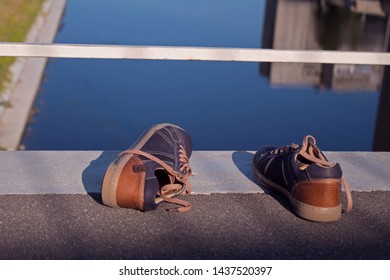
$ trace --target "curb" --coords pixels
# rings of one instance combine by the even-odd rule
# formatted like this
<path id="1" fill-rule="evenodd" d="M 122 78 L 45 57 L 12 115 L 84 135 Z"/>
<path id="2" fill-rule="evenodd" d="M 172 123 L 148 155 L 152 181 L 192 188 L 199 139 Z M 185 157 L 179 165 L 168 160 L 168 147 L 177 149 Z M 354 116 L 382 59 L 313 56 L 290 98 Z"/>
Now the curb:
<path id="1" fill-rule="evenodd" d="M 7 194 L 77 194 L 100 193 L 104 175 L 109 165 L 116 157 L 119 152 L 113 151 L 3 151 L 0 158 L 0 195 Z M 252 174 L 251 166 L 254 152 L 250 151 L 194 151 L 189 162 L 194 172 L 190 180 L 193 187 L 193 194 L 232 193 L 264 193 L 256 182 Z M 390 152 L 325 152 L 330 161 L 339 163 L 352 191 L 366 192 L 377 191 L 390 191 Z"/>

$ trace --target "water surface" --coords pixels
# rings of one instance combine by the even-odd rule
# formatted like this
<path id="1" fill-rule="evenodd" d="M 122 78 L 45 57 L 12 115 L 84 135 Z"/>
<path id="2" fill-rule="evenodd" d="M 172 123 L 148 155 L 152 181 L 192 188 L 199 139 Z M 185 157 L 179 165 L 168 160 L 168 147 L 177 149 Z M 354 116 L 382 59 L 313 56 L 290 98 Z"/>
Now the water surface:
<path id="1" fill-rule="evenodd" d="M 157 123 L 168 122 L 184 127 L 192 137 L 195 150 L 254 150 L 265 144 L 285 145 L 292 142 L 299 143 L 306 134 L 313 134 L 323 150 L 370 151 L 373 147 L 383 68 L 369 66 L 265 64 L 233 62 L 69 59 L 51 59 L 35 105 L 38 111 L 27 128 L 23 143 L 28 150 L 121 150 L 127 148 L 144 130 Z M 236 0 L 207 1 L 201 0 L 169 1 L 135 0 L 131 1 L 117 0 L 112 1 L 68 0 L 62 26 L 56 38 L 57 43 L 232 47 L 246 48 L 344 49 L 383 51 L 387 17 L 367 16 L 364 24 L 359 23 L 359 36 L 352 38 L 338 34 L 338 42 L 329 41 L 324 25 L 330 16 L 343 18 L 339 24 L 346 35 L 350 27 L 356 29 L 356 17 L 361 20 L 362 14 L 321 8 L 312 1 L 280 1 L 276 7 L 274 1 Z M 293 37 L 294 24 L 314 27 L 307 28 Z M 382 30 L 376 37 L 367 29 Z M 373 43 L 367 45 L 367 37 Z"/>

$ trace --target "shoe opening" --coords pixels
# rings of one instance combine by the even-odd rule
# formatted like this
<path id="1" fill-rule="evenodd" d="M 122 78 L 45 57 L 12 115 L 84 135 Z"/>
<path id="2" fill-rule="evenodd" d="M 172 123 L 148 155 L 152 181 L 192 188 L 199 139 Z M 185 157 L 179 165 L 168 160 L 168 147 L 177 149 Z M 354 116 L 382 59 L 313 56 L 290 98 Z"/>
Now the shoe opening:
<path id="1" fill-rule="evenodd" d="M 154 173 L 159 183 L 160 188 L 164 186 L 172 183 L 170 178 L 167 172 L 163 169 L 156 169 Z"/>

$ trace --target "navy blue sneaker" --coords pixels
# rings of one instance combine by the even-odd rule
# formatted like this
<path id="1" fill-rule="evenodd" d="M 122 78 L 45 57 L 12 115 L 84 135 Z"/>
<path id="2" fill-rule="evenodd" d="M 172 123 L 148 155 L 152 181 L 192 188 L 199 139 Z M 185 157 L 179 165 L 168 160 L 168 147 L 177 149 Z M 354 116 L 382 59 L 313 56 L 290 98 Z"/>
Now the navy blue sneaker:
<path id="1" fill-rule="evenodd" d="M 339 164 L 329 162 L 325 156 L 316 145 L 316 139 L 311 135 L 304 137 L 302 145 L 293 144 L 282 147 L 266 146 L 257 151 L 253 158 L 252 168 L 254 176 L 258 179 L 260 185 L 268 189 L 281 193 L 289 200 L 295 213 L 299 216 L 308 220 L 323 222 L 335 221 L 339 219 L 342 211 L 341 200 L 341 184 L 345 187 L 347 199 L 347 206 L 344 212 L 348 212 L 352 210 L 352 198 L 349 186 L 342 174 L 341 168 Z"/>
<path id="2" fill-rule="evenodd" d="M 180 205 L 180 207 L 170 209 L 180 212 L 185 212 L 191 210 L 191 204 L 183 200 L 176 198 L 176 196 L 183 195 L 190 193 L 192 189 L 188 180 L 192 172 L 189 163 L 189 159 L 192 152 L 192 142 L 190 137 L 186 131 L 174 124 L 157 124 L 148 130 L 127 150 L 119 154 L 116 160 L 111 163 L 106 172 L 104 177 L 102 189 L 102 200 L 105 205 L 118 208 L 131 208 L 146 211 L 155 210 L 159 204 L 163 201 Z"/>

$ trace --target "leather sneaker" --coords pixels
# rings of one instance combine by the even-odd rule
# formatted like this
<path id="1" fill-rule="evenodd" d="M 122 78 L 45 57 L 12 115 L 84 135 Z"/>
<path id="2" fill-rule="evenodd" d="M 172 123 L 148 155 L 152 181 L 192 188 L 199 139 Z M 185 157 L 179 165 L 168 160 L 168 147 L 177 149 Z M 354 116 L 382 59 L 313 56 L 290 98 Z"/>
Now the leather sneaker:
<path id="1" fill-rule="evenodd" d="M 164 123 L 156 125 L 144 132 L 138 140 L 127 150 L 119 154 L 116 159 L 111 163 L 106 172 L 103 180 L 102 193 L 102 200 L 105 205 L 118 208 L 131 208 L 146 211 L 155 210 L 159 204 L 163 201 L 180 205 L 180 207 L 169 209 L 181 212 L 185 212 L 191 210 L 191 204 L 187 202 L 174 197 L 190 193 L 192 189 L 188 180 L 192 172 L 188 162 L 192 152 L 192 142 L 190 137 L 186 131 L 176 125 Z"/>
<path id="2" fill-rule="evenodd" d="M 342 171 L 339 164 L 329 162 L 324 155 L 316 145 L 316 141 L 313 136 L 307 135 L 303 140 L 302 145 L 293 144 L 279 148 L 271 146 L 266 146 L 257 151 L 253 158 L 252 169 L 255 176 L 259 181 L 260 185 L 279 192 L 289 199 L 293 209 L 297 215 L 308 220 L 323 222 L 335 221 L 339 219 L 342 211 L 341 200 L 341 185 L 343 184 L 346 192 L 347 202 L 347 206 L 344 212 L 348 212 L 352 210 L 352 197 L 348 184 L 342 175 Z"/>

